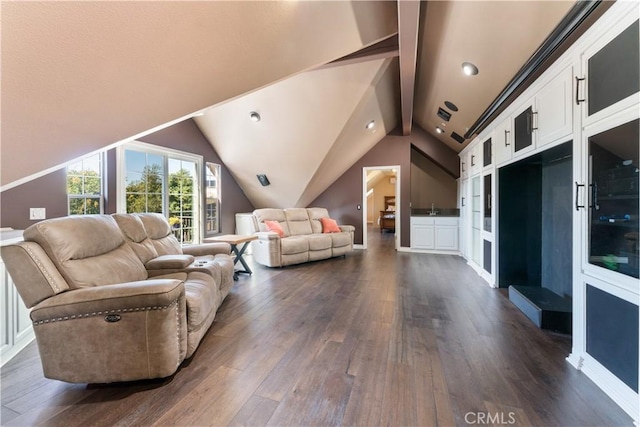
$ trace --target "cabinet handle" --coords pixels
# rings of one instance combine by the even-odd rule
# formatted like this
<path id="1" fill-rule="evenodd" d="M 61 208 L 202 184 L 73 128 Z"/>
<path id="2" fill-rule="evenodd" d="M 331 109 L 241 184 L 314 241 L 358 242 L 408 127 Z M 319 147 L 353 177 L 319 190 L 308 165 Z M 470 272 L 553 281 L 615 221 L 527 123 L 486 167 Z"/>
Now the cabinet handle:
<path id="1" fill-rule="evenodd" d="M 465 172 L 465 164 L 464 160 L 461 164 L 462 168 L 462 172 Z"/>
<path id="2" fill-rule="evenodd" d="M 575 97 L 576 105 L 579 105 L 580 103 L 585 101 L 587 99 L 581 98 L 583 99 L 579 98 L 579 92 L 580 82 L 585 80 L 585 78 L 579 78 L 576 76 L 575 75 L 576 86 L 576 90 Z"/>
<path id="3" fill-rule="evenodd" d="M 531 131 L 535 131 L 538 130 L 538 112 L 532 112 L 531 116 Z M 534 125 L 534 115 L 535 117 L 535 128 Z"/>
<path id="4" fill-rule="evenodd" d="M 476 155 L 472 155 L 471 158 L 471 165 L 472 167 L 475 166 L 474 160 L 475 156 Z"/>
<path id="5" fill-rule="evenodd" d="M 508 138 L 508 134 L 511 132 L 509 130 L 505 130 L 504 132 L 505 136 L 504 137 L 505 147 L 510 146 L 510 143 L 507 142 Z"/>
<path id="6" fill-rule="evenodd" d="M 465 205 L 465 197 L 462 197 L 461 200 L 461 206 L 464 207 Z"/>
<path id="7" fill-rule="evenodd" d="M 586 186 L 583 184 L 578 184 L 577 180 L 575 183 L 575 207 L 577 212 L 579 209 L 580 208 L 585 208 L 585 206 L 584 205 L 580 205 L 578 204 L 579 194 L 579 188 Z"/>

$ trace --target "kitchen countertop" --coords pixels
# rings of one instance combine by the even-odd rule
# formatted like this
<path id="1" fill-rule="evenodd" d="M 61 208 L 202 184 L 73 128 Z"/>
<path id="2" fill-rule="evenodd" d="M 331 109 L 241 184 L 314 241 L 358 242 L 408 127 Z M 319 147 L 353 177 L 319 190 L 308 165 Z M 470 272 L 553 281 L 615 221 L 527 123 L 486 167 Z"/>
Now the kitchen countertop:
<path id="1" fill-rule="evenodd" d="M 460 217 L 459 209 L 453 208 L 436 208 L 437 215 L 430 215 L 429 212 L 431 212 L 431 208 L 411 208 L 411 216 L 422 217 L 422 216 L 445 217 Z"/>

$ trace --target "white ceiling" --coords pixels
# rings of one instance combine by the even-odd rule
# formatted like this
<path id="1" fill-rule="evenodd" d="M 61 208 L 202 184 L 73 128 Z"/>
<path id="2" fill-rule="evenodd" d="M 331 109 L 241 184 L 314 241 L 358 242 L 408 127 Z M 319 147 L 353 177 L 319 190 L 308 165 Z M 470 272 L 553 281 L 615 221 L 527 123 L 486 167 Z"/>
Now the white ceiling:
<path id="1" fill-rule="evenodd" d="M 415 17 L 416 7 L 404 7 L 399 16 L 397 2 L 381 1 L 220 2 L 14 2 L 2 1 L 2 75 L 1 184 L 4 189 L 59 166 L 76 157 L 149 132 L 206 111 L 194 119 L 255 207 L 306 206 L 390 131 L 404 123 L 413 108 L 413 121 L 457 151 L 464 147 L 448 137 L 453 129 L 462 136 L 569 10 L 575 2 L 547 1 L 530 2 L 443 1 L 421 2 L 419 17 Z M 434 128 L 442 122 L 434 114 L 446 99 L 455 103 L 460 110 L 447 125 L 446 135 L 435 135 Z M 370 50 L 349 61 L 331 62 L 393 37 L 400 30 L 401 58 L 395 49 Z M 471 78 L 461 75 L 461 62 L 472 61 L 480 68 L 480 75 Z M 272 185 L 261 188 L 255 174 L 267 173 Z M 248 119 L 250 110 L 261 113 L 262 121 L 255 123 Z M 411 48 L 412 40 L 417 69 L 412 71 Z M 364 127 L 372 118 L 377 124 L 371 131 Z"/>

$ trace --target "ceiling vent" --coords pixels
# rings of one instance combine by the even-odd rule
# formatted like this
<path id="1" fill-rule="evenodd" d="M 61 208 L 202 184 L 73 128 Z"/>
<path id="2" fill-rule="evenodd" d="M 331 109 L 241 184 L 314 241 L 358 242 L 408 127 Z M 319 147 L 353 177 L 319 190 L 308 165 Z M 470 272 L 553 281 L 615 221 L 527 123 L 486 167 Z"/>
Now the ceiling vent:
<path id="1" fill-rule="evenodd" d="M 461 144 L 465 142 L 465 138 L 461 136 L 455 132 L 452 132 L 451 137 L 459 143 Z"/>
<path id="2" fill-rule="evenodd" d="M 437 114 L 440 118 L 448 122 L 449 121 L 451 117 L 451 113 L 450 113 L 442 108 L 439 108 Z"/>

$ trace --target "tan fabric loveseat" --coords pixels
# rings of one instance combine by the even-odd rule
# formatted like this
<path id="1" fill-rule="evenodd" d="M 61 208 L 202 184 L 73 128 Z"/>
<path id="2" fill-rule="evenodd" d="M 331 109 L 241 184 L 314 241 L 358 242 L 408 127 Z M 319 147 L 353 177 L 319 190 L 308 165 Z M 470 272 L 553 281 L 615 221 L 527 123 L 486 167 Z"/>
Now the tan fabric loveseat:
<path id="1" fill-rule="evenodd" d="M 354 227 L 350 225 L 339 225 L 340 232 L 324 233 L 321 218 L 329 218 L 329 214 L 326 208 L 296 208 L 278 209 L 267 208 L 254 210 L 253 214 L 256 226 L 258 239 L 252 242 L 252 253 L 255 261 L 269 267 L 278 267 L 341 256 L 353 251 Z M 283 237 L 272 231 L 268 231 L 264 221 L 278 221 L 284 233 Z"/>
<path id="2" fill-rule="evenodd" d="M 114 217 L 107 215 L 90 215 L 51 219 L 37 223 L 24 231 L 24 242 L 2 247 L 2 257 L 26 306 L 32 307 L 31 316 L 45 376 L 49 378 L 78 383 L 105 383 L 167 377 L 175 372 L 183 360 L 191 356 L 213 321 L 215 313 L 232 286 L 233 263 L 228 246 L 209 247 L 212 253 L 196 257 L 182 252 L 174 236 L 167 235 L 154 242 L 150 234 L 162 234 L 169 226 L 164 227 L 158 217 L 149 218 L 152 230 L 149 234 L 140 216 L 120 216 L 121 230 Z M 133 249 L 137 245 L 147 252 Z"/>

